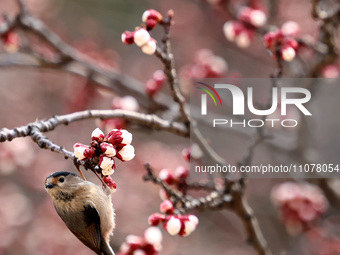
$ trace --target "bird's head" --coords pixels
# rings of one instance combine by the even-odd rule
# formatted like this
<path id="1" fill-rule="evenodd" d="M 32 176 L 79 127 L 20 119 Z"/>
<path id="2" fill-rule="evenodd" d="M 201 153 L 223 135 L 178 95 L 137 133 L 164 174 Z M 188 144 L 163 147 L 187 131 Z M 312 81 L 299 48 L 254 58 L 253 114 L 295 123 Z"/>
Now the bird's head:
<path id="1" fill-rule="evenodd" d="M 69 172 L 60 171 L 52 174 L 47 177 L 45 181 L 45 189 L 54 200 L 62 197 L 60 195 L 73 194 L 79 185 L 83 180 L 79 177 L 74 174 Z"/>

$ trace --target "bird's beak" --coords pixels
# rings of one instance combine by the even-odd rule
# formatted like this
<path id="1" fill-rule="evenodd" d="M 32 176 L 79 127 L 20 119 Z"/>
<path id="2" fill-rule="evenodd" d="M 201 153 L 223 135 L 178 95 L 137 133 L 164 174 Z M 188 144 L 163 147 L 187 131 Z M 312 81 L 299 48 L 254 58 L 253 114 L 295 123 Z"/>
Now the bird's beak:
<path id="1" fill-rule="evenodd" d="M 50 189 L 54 187 L 56 185 L 52 183 L 45 183 L 45 187 L 46 189 Z"/>

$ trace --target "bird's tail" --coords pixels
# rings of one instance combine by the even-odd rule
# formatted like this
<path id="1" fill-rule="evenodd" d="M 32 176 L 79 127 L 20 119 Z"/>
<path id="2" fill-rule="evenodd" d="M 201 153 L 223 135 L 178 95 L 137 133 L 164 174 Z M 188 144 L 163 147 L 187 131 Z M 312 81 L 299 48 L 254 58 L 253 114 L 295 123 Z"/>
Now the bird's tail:
<path id="1" fill-rule="evenodd" d="M 102 255 L 115 255 L 114 251 L 112 249 L 109 244 L 107 244 L 104 240 L 101 245 L 101 249 Z"/>

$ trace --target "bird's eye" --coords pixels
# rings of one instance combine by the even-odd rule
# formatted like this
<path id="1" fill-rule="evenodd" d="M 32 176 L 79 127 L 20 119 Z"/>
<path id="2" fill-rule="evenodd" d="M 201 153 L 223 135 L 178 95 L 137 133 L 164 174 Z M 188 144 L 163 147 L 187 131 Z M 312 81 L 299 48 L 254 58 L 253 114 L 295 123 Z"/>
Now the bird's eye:
<path id="1" fill-rule="evenodd" d="M 65 181 L 64 177 L 60 177 L 62 178 L 59 178 L 59 182 L 63 183 Z"/>

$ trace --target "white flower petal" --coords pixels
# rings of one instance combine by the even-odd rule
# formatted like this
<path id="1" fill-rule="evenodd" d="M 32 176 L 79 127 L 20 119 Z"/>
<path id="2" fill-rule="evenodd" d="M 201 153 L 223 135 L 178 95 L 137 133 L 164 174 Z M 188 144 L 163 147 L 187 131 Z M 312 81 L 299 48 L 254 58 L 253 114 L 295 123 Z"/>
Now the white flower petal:
<path id="1" fill-rule="evenodd" d="M 173 236 L 179 233 L 179 232 L 181 228 L 181 222 L 178 218 L 172 217 L 166 222 L 166 230 L 169 234 Z"/>
<path id="2" fill-rule="evenodd" d="M 131 145 L 127 145 L 123 147 L 118 153 L 121 157 L 122 160 L 124 161 L 128 161 L 132 160 L 135 156 L 135 151 L 133 146 Z"/>

